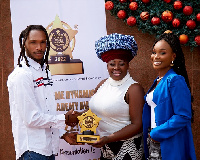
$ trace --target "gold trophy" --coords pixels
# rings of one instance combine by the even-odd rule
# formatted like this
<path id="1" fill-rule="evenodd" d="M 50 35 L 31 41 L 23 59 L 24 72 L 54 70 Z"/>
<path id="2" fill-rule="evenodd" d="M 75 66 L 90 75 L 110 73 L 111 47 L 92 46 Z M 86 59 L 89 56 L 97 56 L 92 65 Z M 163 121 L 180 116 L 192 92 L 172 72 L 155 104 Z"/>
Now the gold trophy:
<path id="1" fill-rule="evenodd" d="M 95 132 L 96 134 L 96 128 L 98 127 L 99 121 L 102 119 L 98 117 L 97 118 L 96 114 L 94 114 L 91 110 L 90 108 L 88 111 L 84 113 L 80 116 L 77 117 L 79 121 L 79 125 L 81 129 L 81 131 L 79 131 L 83 134 L 78 134 L 77 137 L 77 142 L 89 143 L 93 143 L 99 140 L 100 138 L 100 136 L 98 135 L 94 135 Z"/>
<path id="2" fill-rule="evenodd" d="M 75 47 L 75 36 L 78 32 L 78 31 L 71 28 L 68 24 L 64 22 L 59 19 L 58 15 L 56 15 L 55 20 L 46 27 L 46 29 L 48 33 L 50 42 L 50 46 L 51 48 L 49 54 L 49 68 L 51 72 L 52 75 L 63 75 L 80 74 L 84 74 L 83 63 L 80 59 L 73 59 L 72 53 Z"/>

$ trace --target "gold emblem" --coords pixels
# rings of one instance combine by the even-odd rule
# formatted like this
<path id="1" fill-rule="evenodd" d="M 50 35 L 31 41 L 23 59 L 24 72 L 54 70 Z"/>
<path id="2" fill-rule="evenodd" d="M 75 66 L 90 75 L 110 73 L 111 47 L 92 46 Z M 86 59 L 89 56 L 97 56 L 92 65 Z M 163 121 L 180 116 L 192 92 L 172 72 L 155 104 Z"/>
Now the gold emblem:
<path id="1" fill-rule="evenodd" d="M 73 59 L 72 53 L 75 47 L 75 36 L 78 32 L 78 31 L 71 28 L 68 24 L 64 22 L 59 19 L 58 15 L 56 15 L 55 20 L 49 24 L 46 28 L 47 31 L 49 36 L 50 44 L 49 61 L 49 65 L 52 75 L 61 74 L 59 75 L 66 74 L 82 74 L 83 72 L 83 64 L 81 60 L 79 59 Z"/>
<path id="2" fill-rule="evenodd" d="M 70 40 L 68 35 L 65 31 L 65 30 L 58 28 L 53 30 L 52 30 L 49 35 L 50 42 L 51 44 L 50 46 L 54 51 L 59 52 L 64 52 L 69 46 Z"/>
<path id="3" fill-rule="evenodd" d="M 97 135 L 94 135 L 95 132 L 96 134 L 96 128 L 97 128 L 99 124 L 99 120 L 100 122 L 101 118 L 97 117 L 97 115 L 92 112 L 90 108 L 88 111 L 84 113 L 80 116 L 77 117 L 79 121 L 79 125 L 81 129 L 81 131 L 80 132 L 84 134 L 81 135 L 77 134 L 77 142 L 93 143 L 99 140 L 101 138 Z"/>

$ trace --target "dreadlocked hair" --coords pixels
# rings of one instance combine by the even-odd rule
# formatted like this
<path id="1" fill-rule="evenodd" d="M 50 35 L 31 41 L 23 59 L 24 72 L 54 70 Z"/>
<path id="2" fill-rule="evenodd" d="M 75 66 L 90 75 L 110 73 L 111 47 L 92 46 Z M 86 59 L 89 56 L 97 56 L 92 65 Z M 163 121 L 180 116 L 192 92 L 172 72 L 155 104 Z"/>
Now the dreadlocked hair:
<path id="1" fill-rule="evenodd" d="M 189 89 L 191 93 L 191 88 L 189 82 L 189 80 L 185 64 L 185 60 L 183 52 L 181 46 L 178 36 L 174 35 L 176 34 L 170 33 L 163 33 L 155 42 L 153 46 L 159 41 L 161 40 L 165 40 L 170 46 L 172 49 L 172 50 L 176 55 L 176 57 L 173 64 L 175 65 L 172 67 L 175 72 L 179 75 L 183 76 L 187 85 L 187 86 Z M 192 111 L 192 123 L 193 121 L 193 116 L 194 112 L 193 114 L 193 108 Z M 193 103 L 193 96 L 191 96 L 192 101 Z M 191 106 L 192 108 L 192 105 Z"/>
<path id="2" fill-rule="evenodd" d="M 20 63 L 23 59 L 24 57 L 27 66 L 30 67 L 29 63 L 28 62 L 27 58 L 25 54 L 25 43 L 31 30 L 36 30 L 43 31 L 45 33 L 46 37 L 46 52 L 42 62 L 41 65 L 42 67 L 45 63 L 46 65 L 46 70 L 45 68 L 47 75 L 48 78 L 48 69 L 49 71 L 48 59 L 50 47 L 50 43 L 48 34 L 45 28 L 41 25 L 28 25 L 26 29 L 22 31 L 19 37 L 19 42 L 21 50 L 20 52 L 20 56 L 18 58 L 18 63 L 19 67 L 22 67 L 21 63 Z"/>

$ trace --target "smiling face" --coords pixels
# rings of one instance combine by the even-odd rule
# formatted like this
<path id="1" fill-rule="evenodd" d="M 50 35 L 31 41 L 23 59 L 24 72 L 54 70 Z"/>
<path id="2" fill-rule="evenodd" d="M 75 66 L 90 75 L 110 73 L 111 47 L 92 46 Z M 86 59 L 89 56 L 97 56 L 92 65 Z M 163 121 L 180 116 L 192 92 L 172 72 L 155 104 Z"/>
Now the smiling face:
<path id="1" fill-rule="evenodd" d="M 41 64 L 42 61 L 45 53 L 46 47 L 46 36 L 44 32 L 45 31 L 37 30 L 31 30 L 29 33 L 29 34 L 25 43 L 25 47 L 27 56 L 34 60 L 35 61 Z"/>
<path id="2" fill-rule="evenodd" d="M 114 80 L 121 80 L 126 76 L 128 68 L 129 68 L 129 62 L 119 59 L 115 59 L 110 61 L 107 63 L 108 74 L 109 72 L 110 77 Z"/>
<path id="3" fill-rule="evenodd" d="M 164 40 L 161 40 L 157 42 L 154 47 L 153 50 L 151 57 L 151 58 L 153 64 L 153 68 L 159 72 L 159 76 L 164 76 L 167 72 L 168 70 L 172 68 L 170 65 L 175 59 L 177 54 L 173 53 L 172 49 L 168 43 Z"/>

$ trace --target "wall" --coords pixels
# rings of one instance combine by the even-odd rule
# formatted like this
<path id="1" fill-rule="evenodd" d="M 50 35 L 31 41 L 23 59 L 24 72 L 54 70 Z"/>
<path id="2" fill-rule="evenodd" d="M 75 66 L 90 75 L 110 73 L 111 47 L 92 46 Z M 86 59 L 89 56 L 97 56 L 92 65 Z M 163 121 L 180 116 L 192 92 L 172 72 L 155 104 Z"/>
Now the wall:
<path id="1" fill-rule="evenodd" d="M 11 26 L 10 9 L 10 5 L 8 0 L 0 0 L 0 86 L 0 116 L 0 128 L 1 126 L 0 133 L 0 160 L 13 160 L 15 159 L 15 155 L 13 138 L 11 128 L 10 112 L 9 107 L 8 97 L 8 93 L 6 84 L 7 78 L 9 74 L 13 69 L 13 64 L 14 66 L 13 59 L 13 52 L 12 39 Z"/>
<path id="2" fill-rule="evenodd" d="M 1 128 L 0 135 L 0 160 L 15 160 L 15 155 L 11 125 L 9 106 L 8 97 L 8 93 L 6 84 L 7 78 L 10 73 L 13 69 L 14 62 L 13 61 L 12 31 L 11 25 L 10 8 L 10 0 L 0 0 L 0 86 L 0 101 L 1 99 L 0 108 L 0 124 Z M 145 93 L 157 75 L 152 68 L 150 60 L 151 50 L 152 45 L 154 41 L 154 36 L 140 31 L 135 27 L 131 27 L 127 26 L 124 22 L 110 15 L 110 13 L 106 11 L 107 25 L 108 34 L 116 32 L 126 34 L 134 35 L 136 40 L 138 44 L 138 54 L 131 62 L 131 67 L 130 71 L 135 80 L 139 82 L 144 87 Z M 200 48 L 196 48 L 191 52 L 189 47 L 182 47 L 185 54 L 187 70 L 188 72 L 194 98 L 193 107 L 195 111 L 195 121 L 192 125 L 193 132 L 195 145 L 196 149 L 197 159 L 200 159 L 200 128 L 199 130 L 200 123 L 200 119 L 197 117 L 200 113 L 200 78 L 198 78 L 200 75 Z"/>

